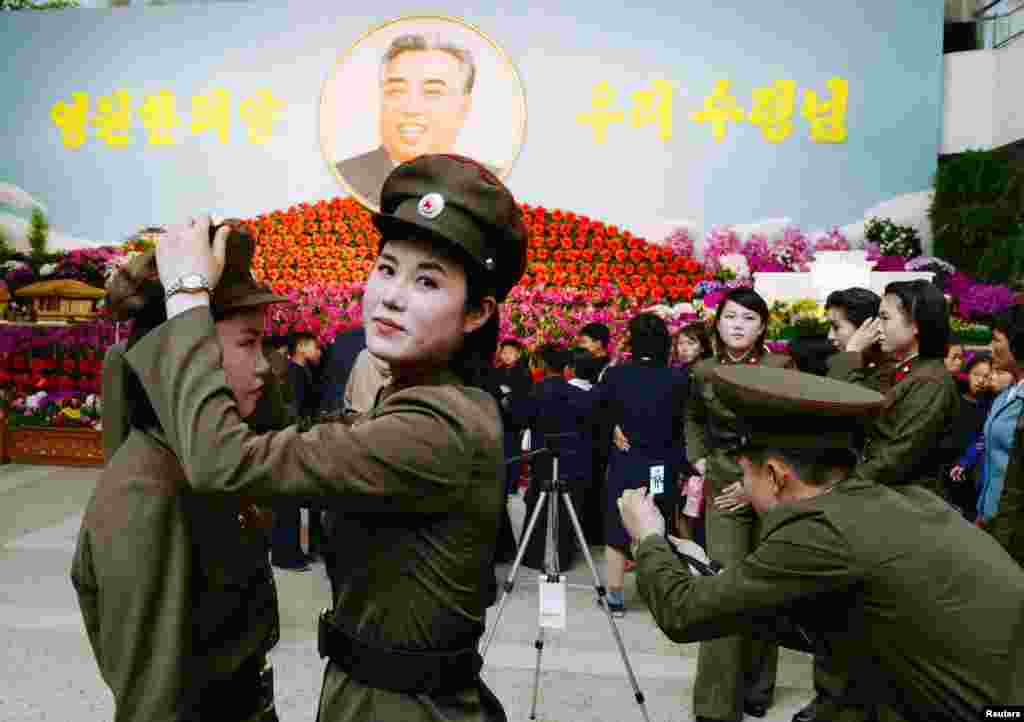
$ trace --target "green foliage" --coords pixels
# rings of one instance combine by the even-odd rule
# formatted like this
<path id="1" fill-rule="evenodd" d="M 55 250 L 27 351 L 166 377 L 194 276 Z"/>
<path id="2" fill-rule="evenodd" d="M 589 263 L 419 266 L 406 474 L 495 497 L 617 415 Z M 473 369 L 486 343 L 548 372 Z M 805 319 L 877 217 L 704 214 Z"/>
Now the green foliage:
<path id="1" fill-rule="evenodd" d="M 77 0 L 50 0 L 43 2 L 34 2 L 30 0 L 0 0 L 0 10 L 47 10 L 77 8 L 81 6 Z"/>
<path id="2" fill-rule="evenodd" d="M 0 226 L 0 263 L 6 260 L 15 252 L 9 238 L 4 230 Z"/>
<path id="3" fill-rule="evenodd" d="M 996 151 L 968 151 L 941 163 L 935 179 L 935 195 L 929 213 L 933 234 L 935 255 L 946 259 L 965 272 L 978 274 L 986 280 L 993 280 L 1001 274 L 1009 273 L 1013 263 L 1004 263 L 996 257 L 998 247 L 1005 251 L 1005 244 L 1019 232 L 1019 225 L 1024 219 L 1024 168 L 1015 168 L 1008 158 Z M 997 274 L 991 277 L 985 275 L 986 271 Z"/>
<path id="4" fill-rule="evenodd" d="M 896 224 L 890 219 L 871 218 L 865 224 L 865 240 L 872 243 L 878 244 L 881 255 L 888 256 L 899 256 L 910 258 L 920 256 L 922 252 L 921 240 L 918 231 L 911 226 L 904 226 Z"/>
<path id="5" fill-rule="evenodd" d="M 42 211 L 35 207 L 32 212 L 28 239 L 33 257 L 42 258 L 46 253 L 46 246 L 48 238 L 48 223 Z"/>
<path id="6" fill-rule="evenodd" d="M 990 282 L 1007 283 L 1020 282 L 1024 277 L 1024 221 L 1022 221 L 1015 230 L 1005 237 L 995 240 L 982 254 L 977 264 L 977 272 L 979 276 Z"/>

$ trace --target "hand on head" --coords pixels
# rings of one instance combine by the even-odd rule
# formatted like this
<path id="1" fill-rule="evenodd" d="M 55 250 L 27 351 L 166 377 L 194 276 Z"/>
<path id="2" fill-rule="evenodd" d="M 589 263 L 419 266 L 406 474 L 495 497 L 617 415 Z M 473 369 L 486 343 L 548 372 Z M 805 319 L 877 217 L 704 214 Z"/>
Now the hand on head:
<path id="1" fill-rule="evenodd" d="M 204 276 L 212 288 L 216 287 L 224 269 L 226 253 L 226 242 L 231 230 L 229 226 L 223 225 L 219 228 L 213 240 L 212 248 L 209 234 L 212 223 L 210 215 L 202 215 L 191 218 L 184 223 L 168 226 L 156 247 L 157 266 L 162 285 L 167 288 L 176 280 L 187 274 L 199 274 Z"/>

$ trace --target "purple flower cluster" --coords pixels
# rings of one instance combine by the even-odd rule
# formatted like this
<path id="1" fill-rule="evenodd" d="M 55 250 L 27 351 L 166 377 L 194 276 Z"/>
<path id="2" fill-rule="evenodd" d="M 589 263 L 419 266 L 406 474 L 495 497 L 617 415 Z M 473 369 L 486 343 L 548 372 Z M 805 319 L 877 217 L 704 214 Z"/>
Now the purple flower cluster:
<path id="1" fill-rule="evenodd" d="M 986 319 L 998 314 L 1014 304 L 1016 294 L 1008 287 L 987 284 L 976 282 L 965 274 L 958 272 L 950 276 L 947 284 L 946 293 L 952 297 L 958 305 L 959 313 L 963 318 L 978 319 Z"/>
<path id="2" fill-rule="evenodd" d="M 906 270 L 906 258 L 899 256 L 878 256 L 876 265 L 873 270 L 877 272 L 902 272 Z"/>

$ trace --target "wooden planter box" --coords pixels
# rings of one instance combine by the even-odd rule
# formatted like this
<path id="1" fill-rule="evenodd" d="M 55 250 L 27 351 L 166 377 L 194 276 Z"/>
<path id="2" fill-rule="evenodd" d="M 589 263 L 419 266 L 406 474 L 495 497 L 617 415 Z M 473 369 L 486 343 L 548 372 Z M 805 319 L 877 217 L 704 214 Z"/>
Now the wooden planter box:
<path id="1" fill-rule="evenodd" d="M 86 466 L 102 466 L 104 462 L 103 453 L 102 432 L 91 429 L 79 428 L 18 427 L 5 429 L 5 460 L 13 463 L 51 465 Z"/>

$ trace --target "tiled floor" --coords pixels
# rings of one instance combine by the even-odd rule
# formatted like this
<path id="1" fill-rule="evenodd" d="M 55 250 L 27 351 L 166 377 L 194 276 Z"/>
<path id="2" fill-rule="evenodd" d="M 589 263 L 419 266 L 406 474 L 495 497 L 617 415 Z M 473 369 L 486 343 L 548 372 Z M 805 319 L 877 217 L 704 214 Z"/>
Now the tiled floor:
<path id="1" fill-rule="evenodd" d="M 81 622 L 68 572 L 82 511 L 98 475 L 98 470 L 0 465 L 0 700 L 0 719 L 5 722 L 50 721 L 98 722 L 112 719 L 112 698 L 99 677 Z M 643 720 L 605 615 L 595 605 L 591 574 L 582 559 L 569 573 L 567 630 L 546 633 L 541 666 L 537 720 L 571 722 Z M 310 721 L 314 717 L 323 666 L 315 651 L 314 617 L 319 609 L 329 603 L 329 586 L 321 564 L 308 573 L 277 572 L 282 620 L 282 641 L 273 653 L 278 707 L 282 722 Z M 692 720 L 691 703 L 697 645 L 674 645 L 654 626 L 649 613 L 634 601 L 619 628 L 652 722 Z M 536 573 L 522 568 L 506 604 L 494 643 L 486 656 L 485 679 L 505 705 L 510 721 L 529 718 L 534 685 L 538 608 Z M 811 667 L 806 655 L 782 651 L 775 704 L 766 721 L 786 722 L 811 696 Z M 520 496 L 509 500 L 515 526 L 518 531 L 524 511 Z M 627 581 L 627 603 L 632 595 L 632 574 Z M 510 567 L 498 569 L 504 579 Z"/>

